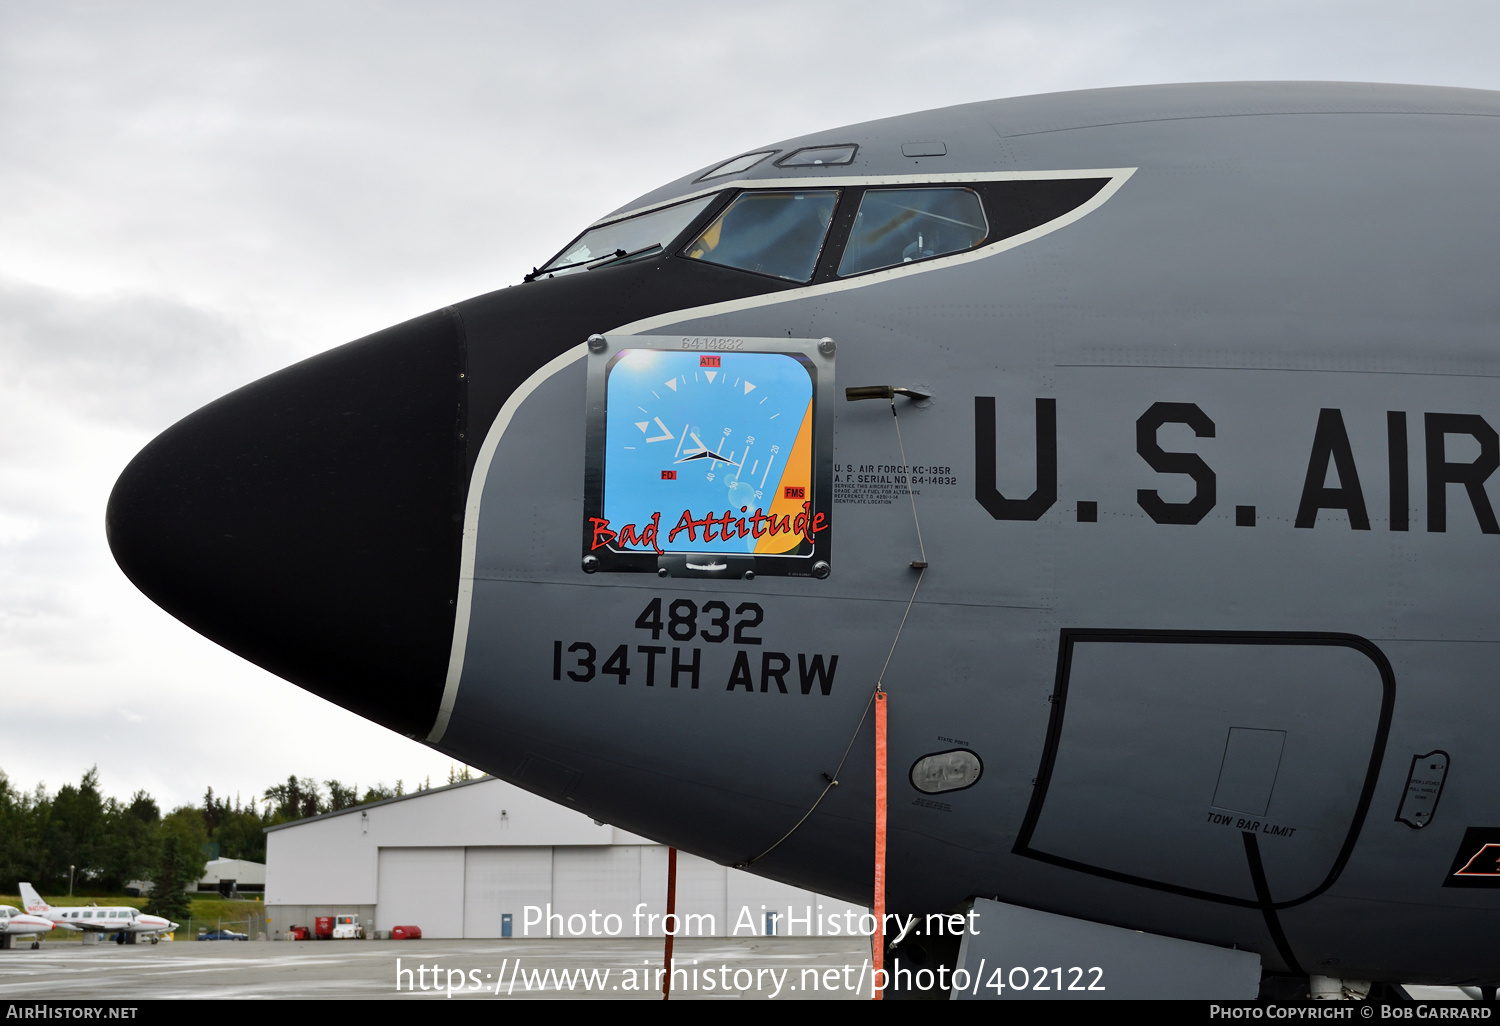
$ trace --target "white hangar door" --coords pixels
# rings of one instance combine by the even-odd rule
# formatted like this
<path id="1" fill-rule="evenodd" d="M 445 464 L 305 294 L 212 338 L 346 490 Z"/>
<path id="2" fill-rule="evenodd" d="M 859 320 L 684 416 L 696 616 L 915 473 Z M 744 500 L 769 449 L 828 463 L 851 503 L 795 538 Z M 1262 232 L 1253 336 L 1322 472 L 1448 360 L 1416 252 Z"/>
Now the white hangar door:
<path id="1" fill-rule="evenodd" d="M 726 916 L 727 870 L 709 861 L 683 852 L 678 853 L 676 908 L 682 918 L 679 936 L 724 936 L 730 934 L 733 919 Z M 640 900 L 646 902 L 648 912 L 664 914 L 666 905 L 668 850 L 665 846 L 642 846 L 641 850 L 641 885 Z M 652 936 L 662 936 L 661 919 L 653 925 Z"/>
<path id="2" fill-rule="evenodd" d="M 414 925 L 420 927 L 425 938 L 463 938 L 465 851 L 462 847 L 394 848 L 381 847 L 379 851 L 378 864 L 376 930 L 387 931 L 398 925 Z"/>
<path id="3" fill-rule="evenodd" d="M 464 936 L 468 938 L 497 938 L 502 936 L 503 916 L 512 916 L 512 937 L 525 938 L 526 906 L 532 906 L 542 911 L 533 913 L 534 923 L 528 936 L 545 936 L 545 922 L 540 920 L 552 898 L 553 860 L 551 847 L 468 847 L 466 851 L 464 877 Z"/>
<path id="4" fill-rule="evenodd" d="M 625 936 L 634 936 L 634 912 L 641 899 L 641 845 L 599 845 L 595 846 L 559 846 L 554 849 L 554 911 L 563 917 L 562 925 L 553 922 L 553 934 L 586 935 L 596 921 L 601 935 L 610 930 L 618 930 Z M 619 922 L 606 922 L 605 918 L 611 914 L 619 916 Z M 594 912 L 599 914 L 591 923 L 590 914 Z M 645 933 L 645 919 L 640 925 Z M 664 895 L 665 880 L 660 887 Z"/>

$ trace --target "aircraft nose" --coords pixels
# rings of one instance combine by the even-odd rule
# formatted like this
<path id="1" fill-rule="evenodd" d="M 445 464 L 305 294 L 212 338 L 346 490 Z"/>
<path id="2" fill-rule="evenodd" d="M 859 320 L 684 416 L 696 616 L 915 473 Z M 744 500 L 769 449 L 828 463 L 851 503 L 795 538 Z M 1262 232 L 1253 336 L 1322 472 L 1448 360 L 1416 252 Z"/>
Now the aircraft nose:
<path id="1" fill-rule="evenodd" d="M 444 681 L 452 635 L 467 474 L 463 332 L 458 314 L 450 309 L 415 319 L 296 364 L 217 400 L 164 431 L 130 462 L 113 488 L 105 518 L 109 543 L 120 568 L 141 591 L 185 624 L 252 662 L 365 717 L 410 736 L 424 736 L 434 720 Z"/>

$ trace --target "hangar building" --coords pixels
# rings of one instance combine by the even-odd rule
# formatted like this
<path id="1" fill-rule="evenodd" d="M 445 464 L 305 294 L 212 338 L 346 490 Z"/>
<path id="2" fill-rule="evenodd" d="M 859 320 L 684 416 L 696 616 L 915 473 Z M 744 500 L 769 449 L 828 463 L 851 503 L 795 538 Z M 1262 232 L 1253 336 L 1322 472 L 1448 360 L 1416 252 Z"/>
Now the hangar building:
<path id="1" fill-rule="evenodd" d="M 219 892 L 226 895 L 239 892 L 264 892 L 266 868 L 263 864 L 245 860 L 225 858 L 218 858 L 207 861 L 203 875 L 194 886 L 197 892 Z"/>
<path id="2" fill-rule="evenodd" d="M 367 930 L 385 934 L 398 925 L 419 925 L 425 938 L 545 937 L 552 936 L 661 936 L 666 899 L 667 848 L 488 776 L 267 828 L 265 897 L 269 936 L 280 939 L 293 926 L 312 926 L 317 916 L 357 913 Z M 867 909 L 678 853 L 677 912 L 684 917 L 678 936 L 808 935 L 837 917 L 841 931 Z"/>

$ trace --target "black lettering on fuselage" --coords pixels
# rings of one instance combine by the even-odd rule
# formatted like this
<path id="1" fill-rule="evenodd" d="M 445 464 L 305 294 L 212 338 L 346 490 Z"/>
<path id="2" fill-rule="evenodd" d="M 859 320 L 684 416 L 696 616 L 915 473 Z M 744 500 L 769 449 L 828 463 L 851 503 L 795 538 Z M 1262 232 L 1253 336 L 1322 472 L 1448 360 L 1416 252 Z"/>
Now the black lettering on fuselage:
<path id="1" fill-rule="evenodd" d="M 975 396 L 975 497 L 995 520 L 1036 521 L 1057 501 L 1057 443 L 1055 399 L 1039 398 L 1035 400 L 1036 442 L 1036 488 L 1027 499 L 1007 499 L 998 490 L 996 480 L 997 443 L 995 397 Z"/>
<path id="2" fill-rule="evenodd" d="M 1370 523 L 1349 440 L 1340 409 L 1325 408 L 1320 411 L 1295 523 L 1296 528 L 1314 528 L 1319 509 L 1341 509 L 1347 512 L 1351 529 L 1370 530 Z M 1325 487 L 1331 457 L 1338 479 L 1338 487 Z"/>
<path id="3" fill-rule="evenodd" d="M 1198 454 L 1165 452 L 1157 442 L 1157 433 L 1162 424 L 1181 423 L 1191 428 L 1197 437 L 1215 437 L 1215 424 L 1196 404 L 1156 402 L 1137 421 L 1137 452 L 1153 470 L 1167 474 L 1183 474 L 1192 478 L 1198 487 L 1194 498 L 1186 502 L 1173 503 L 1163 500 L 1155 489 L 1137 491 L 1137 503 L 1157 524 L 1198 524 L 1216 505 L 1216 475 Z"/>
<path id="4" fill-rule="evenodd" d="M 1406 413 L 1398 411 L 1387 411 L 1390 510 L 1390 531 L 1407 531 L 1409 527 L 1409 482 L 1408 465 L 1409 459 L 1407 435 Z"/>
<path id="5" fill-rule="evenodd" d="M 791 665 L 790 659 L 785 653 L 767 651 L 762 652 L 760 692 L 767 692 L 769 683 L 774 680 L 780 693 L 787 694 L 787 689 L 784 678 Z"/>
<path id="6" fill-rule="evenodd" d="M 737 650 L 736 656 L 726 690 L 732 691 L 741 686 L 748 692 L 755 692 L 751 676 L 747 654 L 744 650 Z"/>
<path id="7" fill-rule="evenodd" d="M 838 655 L 831 655 L 825 670 L 822 654 L 814 654 L 810 663 L 804 654 L 798 653 L 798 664 L 801 690 L 801 694 L 809 694 L 815 680 L 824 696 L 831 694 L 838 659 Z"/>
<path id="8" fill-rule="evenodd" d="M 679 676 L 685 673 L 690 674 L 690 685 L 693 690 L 698 689 L 700 672 L 702 650 L 698 648 L 692 648 L 692 659 L 690 663 L 685 663 L 680 660 L 680 649 L 673 646 L 671 664 L 671 687 L 676 689 L 679 685 Z"/>
<path id="9" fill-rule="evenodd" d="M 1425 413 L 1428 532 L 1439 533 L 1446 532 L 1446 510 L 1447 484 L 1456 483 L 1464 486 L 1483 534 L 1500 534 L 1500 527 L 1483 484 L 1500 464 L 1500 436 L 1482 417 L 1475 415 Z M 1450 434 L 1469 434 L 1480 444 L 1480 454 L 1471 464 L 1446 462 L 1445 437 Z"/>
<path id="10" fill-rule="evenodd" d="M 665 646 L 638 646 L 637 651 L 646 655 L 647 661 L 645 685 L 649 687 L 654 686 L 655 668 L 655 660 L 657 655 L 665 654 L 666 650 Z"/>

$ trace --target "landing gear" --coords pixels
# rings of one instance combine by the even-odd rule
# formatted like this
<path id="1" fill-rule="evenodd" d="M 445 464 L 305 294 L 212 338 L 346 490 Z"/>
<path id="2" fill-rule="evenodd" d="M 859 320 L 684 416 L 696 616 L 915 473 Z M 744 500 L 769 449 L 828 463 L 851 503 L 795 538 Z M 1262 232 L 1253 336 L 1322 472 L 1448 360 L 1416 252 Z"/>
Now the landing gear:
<path id="1" fill-rule="evenodd" d="M 31 948 L 33 950 L 37 950 L 41 947 L 39 939 L 33 941 Z"/>
<path id="2" fill-rule="evenodd" d="M 159 935 L 152 935 L 150 939 L 150 944 L 154 945 L 158 944 L 160 939 Z"/>

